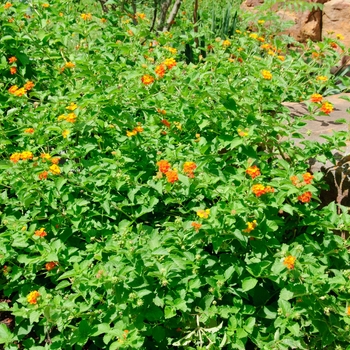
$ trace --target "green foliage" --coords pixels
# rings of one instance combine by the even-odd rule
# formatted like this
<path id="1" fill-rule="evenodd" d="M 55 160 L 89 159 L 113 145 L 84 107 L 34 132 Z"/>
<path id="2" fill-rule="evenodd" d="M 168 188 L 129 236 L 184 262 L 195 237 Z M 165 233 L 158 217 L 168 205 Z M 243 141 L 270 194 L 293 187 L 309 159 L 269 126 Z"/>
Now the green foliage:
<path id="1" fill-rule="evenodd" d="M 346 208 L 334 203 L 321 207 L 318 197 L 325 185 L 322 174 L 309 175 L 307 161 L 311 156 L 323 161 L 331 157 L 331 150 L 345 145 L 346 132 L 328 136 L 328 143 L 306 142 L 303 149 L 294 143 L 306 121 L 324 113 L 323 102 L 310 102 L 310 96 L 335 86 L 327 71 L 340 59 L 330 44 L 337 39 L 328 39 L 317 45 L 308 42 L 302 53 L 288 48 L 288 43 L 260 20 L 255 22 L 256 32 L 247 31 L 242 13 L 234 37 L 212 39 L 198 65 L 185 63 L 185 47 L 190 44 L 195 55 L 201 54 L 193 40 L 199 35 L 210 35 L 211 15 L 199 34 L 193 30 L 188 7 L 176 20 L 171 32 L 152 36 L 148 31 L 151 12 L 146 6 L 138 15 L 138 26 L 130 18 L 102 13 L 99 3 L 86 1 L 76 2 L 58 0 L 48 5 L 35 0 L 26 3 L 18 1 L 7 8 L 1 5 L 0 67 L 3 78 L 1 83 L 0 238 L 1 290 L 0 317 L 10 314 L 13 319 L 12 327 L 0 324 L 0 343 L 7 349 L 164 349 L 176 347 L 186 349 L 245 349 L 253 344 L 260 349 L 333 349 L 349 346 L 349 302 L 350 294 L 349 243 L 334 233 L 349 231 L 350 219 Z M 309 111 L 308 116 L 293 119 L 283 102 L 305 100 Z M 318 79 L 328 75 L 328 81 Z"/>

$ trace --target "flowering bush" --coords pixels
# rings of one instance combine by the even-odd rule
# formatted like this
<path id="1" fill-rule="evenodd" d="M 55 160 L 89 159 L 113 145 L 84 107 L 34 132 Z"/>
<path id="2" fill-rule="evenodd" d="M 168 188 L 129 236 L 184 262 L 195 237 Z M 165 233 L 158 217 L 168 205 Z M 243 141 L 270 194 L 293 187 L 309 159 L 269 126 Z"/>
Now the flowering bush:
<path id="1" fill-rule="evenodd" d="M 294 143 L 305 120 L 332 112 L 333 106 L 324 100 L 329 90 L 336 86 L 328 70 L 339 58 L 333 43 L 344 50 L 341 39 L 334 37 L 317 44 L 307 43 L 302 51 L 291 49 L 291 39 L 278 35 L 267 27 L 269 16 L 247 21 L 242 13 L 234 37 L 208 39 L 201 49 L 196 46 L 197 31 L 193 30 L 190 3 L 186 3 L 170 32 L 149 33 L 152 11 L 144 5 L 135 22 L 117 9 L 101 15 L 99 4 L 91 1 L 69 2 L 59 0 L 49 3 L 33 2 L 12 1 L 2 5 L 0 46 L 2 82 L 1 99 L 0 248 L 1 284 L 0 321 L 11 320 L 0 324 L 0 343 L 7 349 L 165 349 L 177 347 L 189 349 L 243 349 L 255 346 L 260 349 L 338 349 L 348 347 L 350 318 L 349 243 L 335 233 L 349 231 L 350 220 L 347 208 L 335 203 L 320 205 L 319 195 L 325 184 L 321 173 L 310 174 L 307 160 L 312 157 L 324 162 L 334 149 L 345 145 L 346 133 L 338 133 L 325 144 L 304 141 L 303 150 Z M 306 100 L 309 116 L 292 119 L 282 102 Z M 211 38 L 207 17 L 203 16 L 202 36 Z M 192 47 L 195 57 L 191 63 L 186 63 L 186 45 Z"/>

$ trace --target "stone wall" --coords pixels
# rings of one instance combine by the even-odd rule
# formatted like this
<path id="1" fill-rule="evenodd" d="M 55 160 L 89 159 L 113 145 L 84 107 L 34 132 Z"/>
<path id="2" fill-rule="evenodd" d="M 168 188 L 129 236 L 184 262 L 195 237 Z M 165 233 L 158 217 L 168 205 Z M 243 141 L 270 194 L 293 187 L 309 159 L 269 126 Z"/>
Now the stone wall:
<path id="1" fill-rule="evenodd" d="M 326 37 L 334 37 L 338 34 L 345 38 L 341 40 L 347 48 L 350 48 L 350 0 L 305 0 L 306 2 L 313 3 L 319 3 L 324 4 L 323 10 L 314 9 L 311 11 L 305 11 L 301 13 L 282 10 L 275 7 L 276 12 L 278 13 L 282 20 L 291 21 L 295 22 L 294 26 L 287 30 L 286 34 L 290 35 L 300 42 L 304 42 L 308 39 L 315 41 L 319 41 Z M 265 0 L 245 0 L 242 5 L 242 9 L 249 11 L 253 11 L 257 10 L 259 5 L 263 4 Z"/>

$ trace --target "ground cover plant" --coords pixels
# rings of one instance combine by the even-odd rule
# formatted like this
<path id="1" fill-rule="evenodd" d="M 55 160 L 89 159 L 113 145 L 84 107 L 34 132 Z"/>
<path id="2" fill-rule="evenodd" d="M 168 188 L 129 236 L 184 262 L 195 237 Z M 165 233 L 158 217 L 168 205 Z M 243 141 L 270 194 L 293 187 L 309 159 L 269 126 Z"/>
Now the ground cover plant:
<path id="1" fill-rule="evenodd" d="M 326 188 L 322 173 L 309 173 L 308 159 L 333 160 L 331 150 L 343 146 L 349 135 L 345 132 L 326 137 L 326 143 L 302 141 L 303 148 L 295 145 L 294 139 L 303 137 L 299 131 L 307 119 L 331 113 L 334 107 L 327 100 L 327 93 L 337 88 L 335 79 L 347 84 L 345 78 L 330 76 L 329 71 L 340 59 L 339 52 L 344 49 L 341 36 L 335 33 L 321 43 L 301 45 L 276 32 L 267 22 L 277 21 L 273 13 L 243 14 L 235 2 L 228 10 L 218 2 L 213 22 L 213 1 L 200 3 L 199 20 L 193 24 L 193 1 L 183 2 L 169 31 L 150 31 L 154 10 L 150 3 L 136 1 L 138 13 L 125 0 L 123 10 L 112 1 L 99 3 L 91 0 L 46 2 L 34 0 L 5 2 L 0 7 L 1 132 L 0 189 L 0 287 L 0 344 L 7 349 L 346 349 L 350 341 L 350 295 L 349 242 L 339 236 L 349 230 L 348 208 L 334 202 L 325 206 L 319 200 L 320 191 Z M 303 100 L 311 115 L 294 119 L 282 102 Z M 235 30 L 226 38 L 221 22 L 226 17 Z"/>

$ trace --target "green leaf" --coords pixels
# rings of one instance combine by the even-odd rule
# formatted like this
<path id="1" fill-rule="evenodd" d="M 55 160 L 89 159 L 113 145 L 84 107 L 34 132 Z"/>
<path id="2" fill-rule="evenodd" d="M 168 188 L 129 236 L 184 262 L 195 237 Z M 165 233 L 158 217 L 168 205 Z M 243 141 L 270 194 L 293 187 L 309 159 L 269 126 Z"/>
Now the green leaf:
<path id="1" fill-rule="evenodd" d="M 294 294 L 293 292 L 289 291 L 285 288 L 281 290 L 280 295 L 280 299 L 287 300 L 289 300 L 293 298 Z"/>
<path id="2" fill-rule="evenodd" d="M 107 212 L 108 216 L 110 213 L 110 202 L 107 200 L 105 200 L 102 204 L 103 209 Z"/>
<path id="3" fill-rule="evenodd" d="M 55 289 L 57 290 L 65 288 L 71 285 L 71 283 L 67 280 L 63 280 L 65 281 L 62 281 L 57 285 Z"/>
<path id="4" fill-rule="evenodd" d="M 165 306 L 164 313 L 165 320 L 166 319 L 168 319 L 173 317 L 176 316 L 176 309 L 170 306 Z"/>
<path id="5" fill-rule="evenodd" d="M 242 283 L 242 290 L 245 292 L 250 290 L 254 288 L 258 282 L 258 280 L 254 278 L 250 277 L 246 278 L 245 278 Z"/>
<path id="6" fill-rule="evenodd" d="M 14 336 L 8 328 L 4 323 L 1 323 L 0 326 L 0 344 L 7 344 L 11 342 L 14 338 Z"/>
<path id="7" fill-rule="evenodd" d="M 55 179 L 55 184 L 58 191 L 61 191 L 61 189 L 63 186 L 67 181 L 68 180 L 62 177 L 59 177 Z"/>

